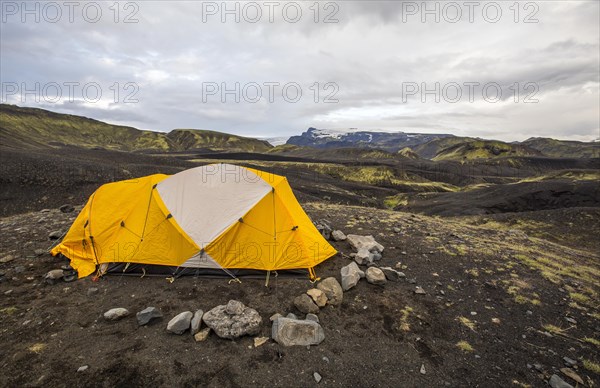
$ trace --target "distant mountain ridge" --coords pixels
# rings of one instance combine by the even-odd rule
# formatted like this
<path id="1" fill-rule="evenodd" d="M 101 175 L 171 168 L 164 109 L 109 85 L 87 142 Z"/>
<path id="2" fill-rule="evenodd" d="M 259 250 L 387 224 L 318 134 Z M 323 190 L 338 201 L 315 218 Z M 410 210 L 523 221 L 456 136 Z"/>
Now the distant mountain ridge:
<path id="1" fill-rule="evenodd" d="M 413 147 L 439 138 L 454 137 L 454 135 L 448 134 L 428 134 L 396 132 L 358 131 L 351 129 L 347 131 L 339 130 L 331 130 L 319 129 L 311 127 L 300 135 L 290 137 L 286 144 L 290 144 L 300 146 L 306 146 L 320 148 L 349 148 L 353 147 L 364 148 L 376 148 L 395 153 L 406 147 Z"/>
<path id="2" fill-rule="evenodd" d="M 100 121 L 80 116 L 57 113 L 41 109 L 19 107 L 14 105 L 0 104 L 0 143 L 2 147 L 26 149 L 52 148 L 64 145 L 71 145 L 89 148 L 102 148 L 126 151 L 142 151 L 146 150 L 163 151 L 182 151 L 194 149 L 207 148 L 217 150 L 223 149 L 257 152 L 264 152 L 274 147 L 266 141 L 213 131 L 192 129 L 175 129 L 168 133 L 141 130 L 131 127 L 110 124 Z"/>
<path id="3" fill-rule="evenodd" d="M 431 134 L 396 132 L 360 131 L 353 128 L 347 130 L 327 129 L 319 129 L 311 127 L 300 135 L 290 137 L 286 144 L 291 145 L 324 149 L 341 148 L 367 148 L 384 150 L 389 152 L 396 153 L 409 147 L 421 158 L 437 160 L 453 160 L 457 161 L 514 156 L 546 156 L 562 158 L 600 158 L 600 142 L 585 142 L 557 140 L 549 138 L 532 138 L 522 142 L 509 143 L 495 140 L 490 140 L 468 137 L 462 137 L 449 134 Z"/>

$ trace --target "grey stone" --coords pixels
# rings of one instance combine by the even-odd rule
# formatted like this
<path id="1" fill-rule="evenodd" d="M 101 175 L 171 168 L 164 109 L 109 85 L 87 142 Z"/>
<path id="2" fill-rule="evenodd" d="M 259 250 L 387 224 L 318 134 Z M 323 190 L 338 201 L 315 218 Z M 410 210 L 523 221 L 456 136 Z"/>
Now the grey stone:
<path id="1" fill-rule="evenodd" d="M 400 280 L 401 278 L 405 278 L 407 276 L 402 272 L 398 271 L 390 267 L 380 267 L 384 274 L 387 279 L 387 280 L 396 282 Z"/>
<path id="2" fill-rule="evenodd" d="M 337 280 L 333 276 L 325 279 L 318 283 L 317 288 L 324 292 L 328 299 L 327 303 L 334 306 L 341 305 L 343 298 L 343 291 L 341 286 Z"/>
<path id="3" fill-rule="evenodd" d="M 231 315 L 236 315 L 241 314 L 244 310 L 245 306 L 242 302 L 234 300 L 230 300 L 226 306 L 226 312 Z"/>
<path id="4" fill-rule="evenodd" d="M 319 319 L 317 315 L 310 313 L 308 314 L 307 314 L 305 319 L 308 320 L 310 320 L 319 323 Z"/>
<path id="5" fill-rule="evenodd" d="M 129 315 L 129 311 L 127 309 L 123 308 L 114 308 L 105 312 L 103 315 L 105 319 L 115 321 L 123 318 Z"/>
<path id="6" fill-rule="evenodd" d="M 360 248 L 354 257 L 354 259 L 356 263 L 361 265 L 365 265 L 371 262 L 372 262 L 372 258 L 371 254 L 368 249 L 364 248 Z"/>
<path id="7" fill-rule="evenodd" d="M 48 237 L 51 240 L 56 240 L 62 237 L 63 233 L 61 230 L 58 230 L 51 232 Z"/>
<path id="8" fill-rule="evenodd" d="M 415 289 L 414 293 L 417 294 L 426 294 L 425 290 L 421 287 L 420 286 L 416 286 Z"/>
<path id="9" fill-rule="evenodd" d="M 55 280 L 62 279 L 64 275 L 64 271 L 61 269 L 56 269 L 48 272 L 44 275 L 44 279 L 49 280 Z"/>
<path id="10" fill-rule="evenodd" d="M 555 374 L 553 375 L 552 375 L 548 382 L 549 385 L 553 388 L 573 388 L 573 386 L 569 384 L 557 375 Z"/>
<path id="11" fill-rule="evenodd" d="M 87 292 L 87 295 L 90 296 L 97 294 L 99 291 L 99 289 L 95 287 L 90 287 Z"/>
<path id="12" fill-rule="evenodd" d="M 369 267 L 366 271 L 366 278 L 369 283 L 376 285 L 383 285 L 387 283 L 386 277 L 383 271 L 380 269 L 376 267 Z"/>
<path id="13" fill-rule="evenodd" d="M 382 256 L 381 253 L 377 252 L 372 252 L 370 255 L 370 262 L 377 261 L 381 260 Z"/>
<path id="14" fill-rule="evenodd" d="M 350 234 L 346 236 L 348 241 L 353 248 L 358 252 L 361 248 L 365 248 L 369 251 L 372 252 L 376 251 L 382 253 L 384 249 L 382 245 L 376 242 L 373 236 L 369 235 L 370 236 L 363 236 Z"/>
<path id="15" fill-rule="evenodd" d="M 41 256 L 45 254 L 47 252 L 43 249 L 37 249 L 33 251 L 36 256 Z"/>
<path id="16" fill-rule="evenodd" d="M 14 256 L 12 255 L 7 255 L 1 258 L 0 259 L 0 263 L 6 263 L 10 262 L 14 260 Z"/>
<path id="17" fill-rule="evenodd" d="M 401 231 L 401 229 L 397 227 L 394 227 L 393 230 L 394 233 L 400 233 Z"/>
<path id="18" fill-rule="evenodd" d="M 190 331 L 192 335 L 194 335 L 199 332 L 202 320 L 202 317 L 204 313 L 203 310 L 199 309 L 194 314 L 191 321 L 190 326 Z"/>
<path id="19" fill-rule="evenodd" d="M 296 315 L 292 313 L 288 313 L 286 316 L 286 318 L 293 319 L 298 319 Z"/>
<path id="20" fill-rule="evenodd" d="M 295 298 L 293 303 L 297 309 L 303 313 L 319 313 L 319 308 L 313 301 L 311 297 L 306 294 L 301 294 Z"/>
<path id="21" fill-rule="evenodd" d="M 326 240 L 330 240 L 331 239 L 333 230 L 329 224 L 330 223 L 326 220 L 320 220 L 314 223 L 317 229 Z"/>
<path id="22" fill-rule="evenodd" d="M 351 262 L 351 263 L 341 268 L 341 273 L 342 287 L 343 291 L 347 291 L 357 285 L 360 279 L 365 276 L 364 272 L 361 270 L 355 262 Z"/>
<path id="23" fill-rule="evenodd" d="M 320 344 L 325 338 L 324 330 L 319 323 L 309 320 L 296 320 L 285 318 L 280 318 L 273 322 L 272 331 L 272 338 L 278 343 L 284 346 L 307 346 Z"/>
<path id="24" fill-rule="evenodd" d="M 77 370 L 77 372 L 82 372 L 86 371 L 89 367 L 88 365 L 82 365 L 84 366 L 80 366 Z"/>
<path id="25" fill-rule="evenodd" d="M 234 339 L 246 335 L 255 335 L 259 333 L 262 322 L 262 318 L 257 311 L 251 308 L 245 306 L 240 314 L 228 314 L 226 305 L 220 305 L 210 310 L 204 314 L 202 319 L 208 327 L 212 329 L 220 338 Z"/>
<path id="26" fill-rule="evenodd" d="M 69 204 L 65 204 L 65 205 L 60 206 L 59 210 L 63 213 L 69 213 L 74 211 L 75 210 L 74 206 L 73 206 Z"/>
<path id="27" fill-rule="evenodd" d="M 576 366 L 578 362 L 570 358 L 565 356 L 563 359 L 564 363 L 568 366 Z"/>
<path id="28" fill-rule="evenodd" d="M 174 317 L 168 322 L 166 330 L 171 333 L 175 334 L 180 335 L 190 328 L 190 325 L 193 314 L 191 311 L 186 311 L 179 314 Z"/>
<path id="29" fill-rule="evenodd" d="M 338 230 L 334 230 L 331 235 L 332 239 L 335 241 L 345 241 L 347 238 L 345 234 L 342 231 Z"/>
<path id="30" fill-rule="evenodd" d="M 317 372 L 315 372 L 314 371 L 313 376 L 317 384 L 322 380 L 322 376 Z"/>
<path id="31" fill-rule="evenodd" d="M 148 307 L 143 310 L 137 313 L 136 316 L 138 323 L 138 325 L 142 326 L 147 324 L 153 319 L 162 317 L 161 313 L 157 308 L 153 307 Z"/>
<path id="32" fill-rule="evenodd" d="M 311 288 L 313 289 L 310 289 L 306 292 L 313 300 L 318 307 L 324 307 L 327 303 L 327 297 L 323 291 L 316 288 Z"/>

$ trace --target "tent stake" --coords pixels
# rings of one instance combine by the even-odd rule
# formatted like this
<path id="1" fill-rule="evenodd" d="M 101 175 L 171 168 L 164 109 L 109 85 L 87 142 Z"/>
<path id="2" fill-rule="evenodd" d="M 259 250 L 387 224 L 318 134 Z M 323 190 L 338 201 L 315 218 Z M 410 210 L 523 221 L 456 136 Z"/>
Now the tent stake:
<path id="1" fill-rule="evenodd" d="M 266 276 L 265 287 L 268 287 L 269 280 L 270 276 L 270 272 L 272 271 L 268 270 Z"/>

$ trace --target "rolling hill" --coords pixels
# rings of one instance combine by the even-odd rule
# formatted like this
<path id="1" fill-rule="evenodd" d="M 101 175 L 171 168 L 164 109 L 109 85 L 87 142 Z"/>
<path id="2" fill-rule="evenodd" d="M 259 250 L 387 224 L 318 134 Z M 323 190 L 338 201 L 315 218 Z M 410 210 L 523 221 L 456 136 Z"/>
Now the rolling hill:
<path id="1" fill-rule="evenodd" d="M 600 142 L 590 142 L 568 141 L 536 137 L 538 138 L 530 138 L 520 143 L 537 150 L 548 156 L 564 158 L 596 158 L 600 157 Z"/>
<path id="2" fill-rule="evenodd" d="M 482 140 L 476 140 L 459 143 L 444 149 L 437 153 L 433 160 L 438 161 L 449 161 L 447 160 L 459 161 L 479 159 L 490 159 L 500 157 L 540 156 L 542 156 L 541 152 L 525 145 L 504 143 L 500 141 Z"/>
<path id="3" fill-rule="evenodd" d="M 46 149 L 67 145 L 71 145 L 89 148 L 101 148 L 125 151 L 142 151 L 146 150 L 165 151 L 179 151 L 203 148 L 208 148 L 217 150 L 228 149 L 243 151 L 264 152 L 273 147 L 266 141 L 213 131 L 190 129 L 176 129 L 168 133 L 141 130 L 131 127 L 115 125 L 80 116 L 56 113 L 42 109 L 18 107 L 14 105 L 0 104 L 0 145 L 5 148 L 22 149 Z"/>

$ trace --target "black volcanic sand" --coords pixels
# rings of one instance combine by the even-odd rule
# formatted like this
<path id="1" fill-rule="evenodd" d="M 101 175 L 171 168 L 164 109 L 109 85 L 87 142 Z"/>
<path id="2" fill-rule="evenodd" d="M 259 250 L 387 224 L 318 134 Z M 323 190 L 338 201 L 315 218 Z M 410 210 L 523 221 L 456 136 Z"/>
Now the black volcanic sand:
<path id="1" fill-rule="evenodd" d="M 12 254 L 14 260 L 0 264 L 0 328 L 0 386 L 79 386 L 83 387 L 142 386 L 315 386 L 314 371 L 323 376 L 320 386 L 478 386 L 482 387 L 524 385 L 543 387 L 555 372 L 574 386 L 574 382 L 560 372 L 566 356 L 578 362 L 575 371 L 588 386 L 600 384 L 600 376 L 584 367 L 600 363 L 599 348 L 584 338 L 599 338 L 598 299 L 578 297 L 600 292 L 597 279 L 589 276 L 598 272 L 598 209 L 564 208 L 577 223 L 565 233 L 565 239 L 580 234 L 587 236 L 588 246 L 580 248 L 528 234 L 538 222 L 547 222 L 549 232 L 559 233 L 563 215 L 536 217 L 529 214 L 520 224 L 512 218 L 440 218 L 359 207 L 309 203 L 304 206 L 312 218 L 325 219 L 346 233 L 371 234 L 386 247 L 380 264 L 394 266 L 400 261 L 408 278 L 416 282 L 389 282 L 382 288 L 363 281 L 344 294 L 342 306 L 322 308 L 319 317 L 327 338 L 318 347 L 283 347 L 271 340 L 256 349 L 248 336 L 234 341 L 221 339 L 212 333 L 206 342 L 196 343 L 188 332 L 178 337 L 164 331 L 169 318 L 185 310 L 209 309 L 235 298 L 258 310 L 264 320 L 260 336 L 270 336 L 270 315 L 295 311 L 292 299 L 313 286 L 307 279 L 273 279 L 268 289 L 260 278 L 229 284 L 226 279 L 181 278 L 172 283 L 160 277 L 107 276 L 94 283 L 89 277 L 70 283 L 45 284 L 42 280 L 44 273 L 65 263 L 46 254 L 36 256 L 34 250 L 49 247 L 48 232 L 67 229 L 76 213 L 63 214 L 56 209 L 1 218 L 0 259 Z M 316 268 L 320 277 L 339 276 L 340 268 L 350 261 L 339 254 Z M 165 317 L 145 327 L 138 327 L 134 314 L 148 306 L 158 307 Z M 103 320 L 102 313 L 113 307 L 126 307 L 132 315 L 114 323 Z M 345 255 L 352 251 L 345 241 L 332 244 Z M 416 284 L 424 288 L 426 295 L 414 295 Z M 98 287 L 98 294 L 88 296 L 88 289 Z M 83 365 L 90 367 L 82 373 L 76 370 Z"/>

